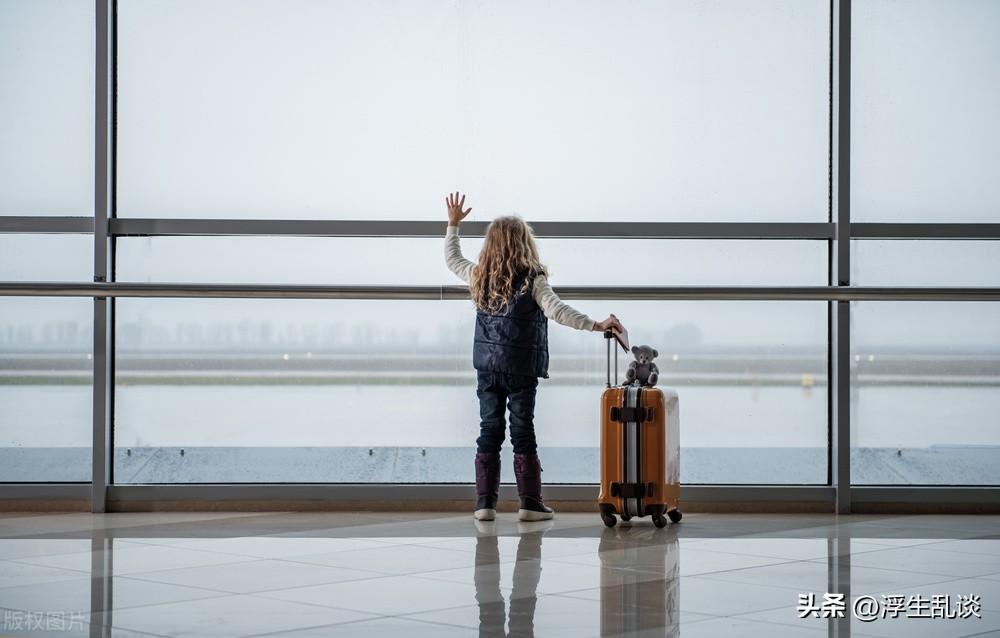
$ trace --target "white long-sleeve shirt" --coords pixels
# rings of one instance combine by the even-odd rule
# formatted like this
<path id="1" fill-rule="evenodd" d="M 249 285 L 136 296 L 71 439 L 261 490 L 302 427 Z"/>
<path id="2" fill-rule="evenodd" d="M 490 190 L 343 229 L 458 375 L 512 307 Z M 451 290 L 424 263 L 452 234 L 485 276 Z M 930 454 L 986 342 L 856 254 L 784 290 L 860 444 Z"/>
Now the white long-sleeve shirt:
<path id="1" fill-rule="evenodd" d="M 592 330 L 595 323 L 593 319 L 573 308 L 561 300 L 551 287 L 546 276 L 540 275 L 535 277 L 533 284 L 532 293 L 534 300 L 541 308 L 546 317 L 560 324 L 580 330 Z M 470 282 L 471 274 L 475 264 L 462 255 L 457 226 L 448 226 L 445 238 L 445 255 L 448 268 L 466 283 Z"/>

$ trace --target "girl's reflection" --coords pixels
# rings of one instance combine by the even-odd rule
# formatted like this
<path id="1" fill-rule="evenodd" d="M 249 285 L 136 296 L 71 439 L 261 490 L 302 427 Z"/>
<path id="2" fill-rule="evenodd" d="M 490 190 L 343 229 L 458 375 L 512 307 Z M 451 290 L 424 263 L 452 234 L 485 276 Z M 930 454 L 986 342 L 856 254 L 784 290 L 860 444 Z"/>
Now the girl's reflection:
<path id="1" fill-rule="evenodd" d="M 518 526 L 522 532 L 519 538 L 513 575 L 513 585 L 510 597 L 509 634 L 505 632 L 505 602 L 500 590 L 500 563 L 498 539 L 495 533 L 488 533 L 477 537 L 475 578 L 476 596 L 480 613 L 479 636 L 484 637 L 534 637 L 534 616 L 537 599 L 536 589 L 541 575 L 541 548 L 544 532 L 552 523 L 524 523 Z M 489 531 L 485 528 L 493 524 L 483 524 L 482 531 Z"/>
<path id="2" fill-rule="evenodd" d="M 660 530 L 651 525 L 603 530 L 598 548 L 600 563 L 600 630 L 602 636 L 629 635 L 636 632 L 661 631 L 664 637 L 679 637 L 679 548 L 676 533 L 671 530 Z M 495 523 L 479 522 L 475 559 L 475 585 L 480 617 L 479 632 L 480 637 L 533 637 L 537 590 L 542 570 L 541 555 L 543 534 L 552 522 L 521 524 L 508 614 L 500 587 L 501 566 Z"/>

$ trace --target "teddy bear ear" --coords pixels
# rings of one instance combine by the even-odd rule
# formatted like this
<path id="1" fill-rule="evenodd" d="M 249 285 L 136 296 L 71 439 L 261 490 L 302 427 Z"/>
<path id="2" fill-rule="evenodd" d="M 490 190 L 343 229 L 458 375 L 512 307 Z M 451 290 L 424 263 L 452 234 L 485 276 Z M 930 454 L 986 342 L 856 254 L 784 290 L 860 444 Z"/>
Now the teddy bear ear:
<path id="1" fill-rule="evenodd" d="M 638 346 L 632 346 L 631 348 L 631 352 L 635 355 L 637 355 L 639 354 L 639 350 Z"/>
<path id="2" fill-rule="evenodd" d="M 658 351 L 655 349 L 653 349 L 652 353 L 653 357 L 658 357 Z"/>

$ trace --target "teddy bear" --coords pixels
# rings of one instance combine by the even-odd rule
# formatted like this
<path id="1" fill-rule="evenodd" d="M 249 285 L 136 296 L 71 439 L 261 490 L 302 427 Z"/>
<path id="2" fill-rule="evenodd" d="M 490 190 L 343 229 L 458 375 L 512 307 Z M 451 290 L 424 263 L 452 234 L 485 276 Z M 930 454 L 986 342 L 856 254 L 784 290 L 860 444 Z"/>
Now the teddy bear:
<path id="1" fill-rule="evenodd" d="M 630 363 L 626 373 L 626 385 L 631 384 L 637 380 L 641 386 L 654 386 L 658 378 L 658 369 L 653 359 L 658 356 L 658 351 L 649 346 L 643 345 L 638 346 L 632 346 L 631 351 L 636 358 Z"/>

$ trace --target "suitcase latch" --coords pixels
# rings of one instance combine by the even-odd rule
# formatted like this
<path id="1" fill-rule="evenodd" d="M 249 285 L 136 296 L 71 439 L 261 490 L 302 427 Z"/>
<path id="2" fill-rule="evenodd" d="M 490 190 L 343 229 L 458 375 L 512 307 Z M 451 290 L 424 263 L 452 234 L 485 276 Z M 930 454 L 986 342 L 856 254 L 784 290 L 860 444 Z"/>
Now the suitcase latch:
<path id="1" fill-rule="evenodd" d="M 617 406 L 610 408 L 610 420 L 624 423 L 629 422 L 635 422 L 640 423 L 644 421 L 653 421 L 654 417 L 654 409 L 651 407 L 639 408 L 629 407 L 625 408 Z"/>

